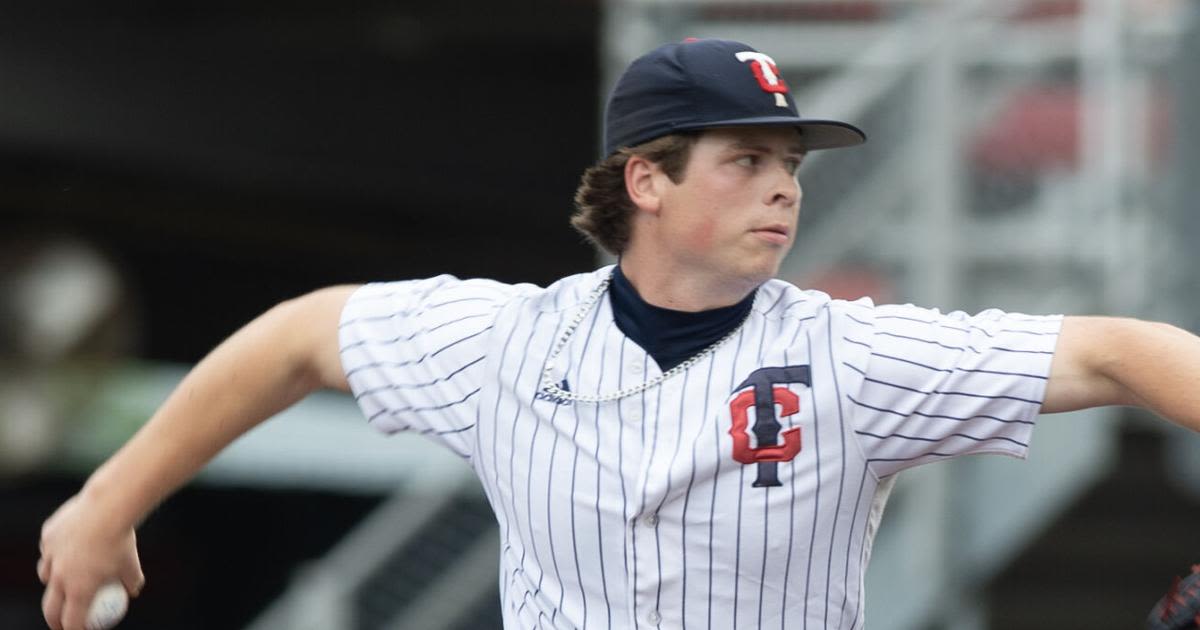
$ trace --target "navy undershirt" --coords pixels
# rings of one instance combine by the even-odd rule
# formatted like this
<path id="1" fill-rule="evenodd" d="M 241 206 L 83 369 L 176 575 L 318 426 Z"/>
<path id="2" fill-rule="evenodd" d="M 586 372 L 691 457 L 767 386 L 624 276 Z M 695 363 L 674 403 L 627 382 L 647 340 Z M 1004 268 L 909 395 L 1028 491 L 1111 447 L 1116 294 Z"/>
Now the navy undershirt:
<path id="1" fill-rule="evenodd" d="M 648 353 L 664 372 L 703 350 L 720 339 L 743 322 L 753 305 L 755 291 L 734 305 L 698 312 L 677 311 L 652 305 L 643 300 L 618 266 L 614 270 L 609 292 L 616 325 L 622 333 Z"/>

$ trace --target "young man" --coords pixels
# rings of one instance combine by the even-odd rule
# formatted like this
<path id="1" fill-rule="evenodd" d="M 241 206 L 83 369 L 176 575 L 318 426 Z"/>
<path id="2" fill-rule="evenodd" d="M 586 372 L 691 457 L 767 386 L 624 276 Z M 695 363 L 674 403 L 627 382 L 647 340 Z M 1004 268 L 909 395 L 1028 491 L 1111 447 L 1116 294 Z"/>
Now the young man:
<path id="1" fill-rule="evenodd" d="M 133 537 L 138 521 L 233 439 L 320 386 L 352 392 L 370 422 L 385 432 L 413 429 L 464 456 L 479 475 L 501 527 L 500 587 L 506 628 L 796 627 L 859 628 L 864 624 L 862 583 L 873 535 L 894 474 L 907 467 L 979 451 L 1024 456 L 1037 414 L 1113 404 L 1139 404 L 1192 429 L 1200 429 L 1200 339 L 1167 325 L 1120 319 L 1013 315 L 990 311 L 972 317 L 903 306 L 839 301 L 771 279 L 794 240 L 801 195 L 795 172 L 807 151 L 857 144 L 865 137 L 850 124 L 802 119 L 772 59 L 741 43 L 707 39 L 663 46 L 632 63 L 617 84 L 606 112 L 606 158 L 584 175 L 574 224 L 620 259 L 619 265 L 562 279 L 547 288 L 449 277 L 322 290 L 277 306 L 241 330 L 198 364 L 146 426 L 45 523 L 38 574 L 46 586 L 43 608 L 50 627 L 80 630 L 87 603 L 98 585 L 116 576 L 135 594 L 143 583 Z"/>

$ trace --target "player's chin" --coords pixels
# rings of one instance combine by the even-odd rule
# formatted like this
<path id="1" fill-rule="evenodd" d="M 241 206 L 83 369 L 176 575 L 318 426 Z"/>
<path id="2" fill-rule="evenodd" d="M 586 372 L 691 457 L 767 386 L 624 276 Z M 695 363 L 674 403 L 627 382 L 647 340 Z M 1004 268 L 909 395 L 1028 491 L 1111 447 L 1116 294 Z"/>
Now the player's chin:
<path id="1" fill-rule="evenodd" d="M 759 242 L 747 256 L 746 261 L 752 265 L 764 268 L 770 268 L 773 272 L 778 269 L 784 259 L 791 248 L 791 242 L 777 244 L 766 242 Z"/>
<path id="2" fill-rule="evenodd" d="M 756 269 L 773 274 L 791 248 L 792 241 L 761 238 L 756 232 L 749 232 L 738 242 L 736 247 L 729 251 L 727 255 L 727 263 L 733 267 L 747 271 Z"/>
<path id="3" fill-rule="evenodd" d="M 756 256 L 748 256 L 741 259 L 740 264 L 741 276 L 756 285 L 775 277 L 778 273 L 782 261 L 783 255 L 765 255 L 761 253 Z"/>

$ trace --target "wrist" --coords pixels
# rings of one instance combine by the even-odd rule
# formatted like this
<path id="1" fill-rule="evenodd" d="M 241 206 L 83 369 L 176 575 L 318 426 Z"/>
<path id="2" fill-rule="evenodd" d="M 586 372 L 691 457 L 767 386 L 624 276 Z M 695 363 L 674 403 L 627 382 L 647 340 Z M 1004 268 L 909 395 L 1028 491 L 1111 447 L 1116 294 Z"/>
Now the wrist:
<path id="1" fill-rule="evenodd" d="M 102 522 L 114 532 L 122 532 L 135 527 L 144 515 L 134 512 L 127 495 L 131 489 L 129 484 L 119 484 L 107 464 L 98 469 L 85 483 L 79 494 L 79 498 L 82 508 L 90 512 L 104 515 Z"/>

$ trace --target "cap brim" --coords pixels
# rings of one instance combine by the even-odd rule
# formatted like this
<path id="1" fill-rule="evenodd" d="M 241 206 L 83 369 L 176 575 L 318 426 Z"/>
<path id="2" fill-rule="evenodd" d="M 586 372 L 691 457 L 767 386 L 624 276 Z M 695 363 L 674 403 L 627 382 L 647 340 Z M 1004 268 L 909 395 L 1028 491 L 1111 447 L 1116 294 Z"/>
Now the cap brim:
<path id="1" fill-rule="evenodd" d="M 781 116 L 779 117 L 759 117 L 720 121 L 708 121 L 701 124 L 686 125 L 675 127 L 678 131 L 724 127 L 737 127 L 756 126 L 779 127 L 792 126 L 800 131 L 804 148 L 808 151 L 853 146 L 863 144 L 866 140 L 866 134 L 854 125 L 838 121 L 805 119 L 792 117 Z"/>

